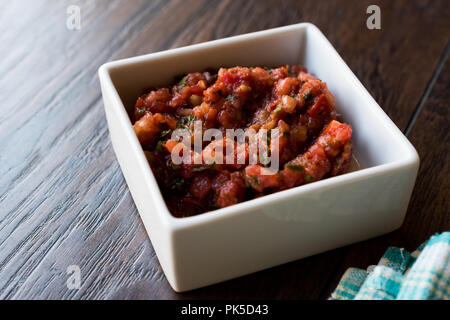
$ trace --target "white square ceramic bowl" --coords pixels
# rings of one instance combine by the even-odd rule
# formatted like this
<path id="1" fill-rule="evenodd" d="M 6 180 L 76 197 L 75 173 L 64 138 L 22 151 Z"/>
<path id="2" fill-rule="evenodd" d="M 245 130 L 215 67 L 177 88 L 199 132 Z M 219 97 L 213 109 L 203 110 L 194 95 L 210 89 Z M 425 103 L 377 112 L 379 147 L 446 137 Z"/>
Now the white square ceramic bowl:
<path id="1" fill-rule="evenodd" d="M 402 224 L 416 177 L 419 164 L 417 152 L 369 94 L 324 36 L 313 24 L 303 23 L 156 53 L 108 63 L 99 68 L 99 73 L 107 120 L 114 149 L 132 195 L 168 281 L 175 291 L 186 291 L 230 279 L 393 231 Z M 137 98 L 145 87 L 170 84 L 176 75 L 205 69 L 209 67 L 279 65 L 283 64 L 302 64 L 311 72 L 327 83 L 336 100 L 336 109 L 353 128 L 355 153 L 362 167 L 360 170 L 249 201 L 233 206 L 187 218 L 174 218 L 168 211 L 156 181 L 134 132 L 126 110 L 133 108 Z"/>

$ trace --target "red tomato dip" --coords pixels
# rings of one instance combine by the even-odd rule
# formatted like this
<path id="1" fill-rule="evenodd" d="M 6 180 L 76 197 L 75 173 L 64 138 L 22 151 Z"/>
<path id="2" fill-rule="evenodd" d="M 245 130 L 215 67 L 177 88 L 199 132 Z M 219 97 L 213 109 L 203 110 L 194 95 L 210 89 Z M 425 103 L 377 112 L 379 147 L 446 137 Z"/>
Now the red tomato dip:
<path id="1" fill-rule="evenodd" d="M 333 96 L 324 82 L 309 73 L 301 66 L 286 66 L 276 68 L 246 67 L 222 68 L 217 72 L 212 71 L 189 73 L 171 87 L 153 88 L 138 98 L 133 113 L 134 130 L 143 148 L 170 211 L 176 217 L 185 217 L 233 205 L 248 200 L 341 174 L 347 171 L 352 158 L 352 128 L 348 125 L 337 121 Z M 174 164 L 171 154 L 180 142 L 171 138 L 172 132 L 180 127 L 193 132 L 194 122 L 200 121 L 203 129 L 216 128 L 225 134 L 226 129 L 261 130 L 278 130 L 278 143 L 279 165 L 275 174 L 267 174 L 267 164 L 259 158 L 255 164 L 250 162 L 247 155 L 243 163 L 188 163 Z M 203 151 L 214 144 L 224 145 L 228 142 L 224 139 L 202 142 Z M 248 145 L 244 143 L 241 147 L 247 151 Z"/>

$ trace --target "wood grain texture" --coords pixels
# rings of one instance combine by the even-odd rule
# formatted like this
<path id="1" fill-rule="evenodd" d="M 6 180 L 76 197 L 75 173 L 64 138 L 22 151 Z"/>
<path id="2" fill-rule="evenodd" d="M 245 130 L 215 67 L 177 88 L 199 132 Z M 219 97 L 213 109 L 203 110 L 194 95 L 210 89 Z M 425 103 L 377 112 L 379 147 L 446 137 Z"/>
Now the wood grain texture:
<path id="1" fill-rule="evenodd" d="M 450 35 L 450 17 L 447 0 L 382 1 L 316 1 L 164 0 L 33 1 L 17 0 L 0 3 L 0 145 L 0 299 L 118 299 L 131 298 L 184 299 L 188 298 L 315 299 L 326 296 L 347 266 L 363 266 L 376 261 L 388 245 L 403 245 L 411 249 L 432 233 L 448 229 L 448 127 L 448 63 L 443 67 L 428 99 L 421 99 L 441 60 Z M 370 92 L 401 130 L 410 129 L 410 138 L 422 157 L 422 167 L 404 227 L 394 234 L 346 247 L 220 284 L 182 294 L 173 293 L 166 281 L 128 190 L 110 144 L 97 75 L 97 68 L 107 61 L 304 21 L 313 22 L 321 29 Z M 382 9 L 382 30 L 368 30 L 365 26 L 367 6 L 375 2 Z M 66 9 L 71 3 L 81 7 L 81 31 L 71 31 L 66 28 Z M 66 268 L 70 265 L 79 265 L 82 273 L 81 290 L 68 290 Z"/>

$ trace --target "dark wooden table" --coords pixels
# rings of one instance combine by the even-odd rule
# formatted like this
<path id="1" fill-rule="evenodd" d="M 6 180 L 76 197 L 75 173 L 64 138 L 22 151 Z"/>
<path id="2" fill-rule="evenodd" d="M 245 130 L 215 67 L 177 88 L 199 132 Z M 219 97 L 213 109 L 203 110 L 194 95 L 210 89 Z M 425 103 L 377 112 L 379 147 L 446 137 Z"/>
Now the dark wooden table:
<path id="1" fill-rule="evenodd" d="M 449 189 L 450 141 L 449 137 L 450 63 L 449 56 L 450 14 L 448 0 L 396 0 L 268 1 L 246 0 L 212 1 L 208 0 L 134 1 L 103 0 L 95 1 L 41 1 L 16 0 L 0 2 L 0 298 L 5 299 L 191 299 L 202 298 L 235 299 L 326 299 L 347 267 L 365 267 L 376 263 L 386 248 L 391 245 L 413 249 L 433 233 L 450 230 Z M 379 104 L 416 147 L 421 157 L 421 167 L 405 222 L 400 229 L 390 234 L 216 285 L 182 294 L 172 291 L 163 274 L 127 187 L 112 149 L 105 118 L 97 74 L 98 67 L 108 61 L 279 26 L 307 21 L 314 23 L 321 29 Z M 366 9 L 372 3 L 381 7 L 381 30 L 368 30 Z M 81 289 L 69 290 L 66 285 L 68 265 L 79 265 L 81 272 Z M 67 29 L 67 7 L 72 4 L 80 6 L 81 30 Z"/>

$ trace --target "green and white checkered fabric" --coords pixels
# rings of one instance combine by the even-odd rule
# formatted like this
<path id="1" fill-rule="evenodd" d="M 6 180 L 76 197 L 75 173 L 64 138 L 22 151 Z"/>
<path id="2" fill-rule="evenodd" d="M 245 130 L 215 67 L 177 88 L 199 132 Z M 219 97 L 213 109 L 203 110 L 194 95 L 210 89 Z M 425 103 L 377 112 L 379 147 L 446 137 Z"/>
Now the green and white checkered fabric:
<path id="1" fill-rule="evenodd" d="M 389 247 L 377 265 L 370 271 L 353 268 L 347 270 L 329 300 L 419 300 L 450 299 L 450 231 L 433 236 L 412 253 L 407 252 L 406 250 L 394 247 Z"/>

